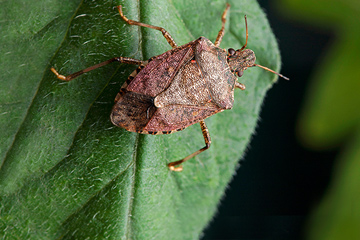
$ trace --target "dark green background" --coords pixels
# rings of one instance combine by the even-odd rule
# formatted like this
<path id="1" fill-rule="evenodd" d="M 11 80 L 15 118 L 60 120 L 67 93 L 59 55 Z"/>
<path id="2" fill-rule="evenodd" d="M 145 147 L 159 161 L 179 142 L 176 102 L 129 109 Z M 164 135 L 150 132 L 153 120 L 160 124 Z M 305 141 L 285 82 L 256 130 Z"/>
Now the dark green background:
<path id="1" fill-rule="evenodd" d="M 265 10 L 274 33 L 278 40 L 283 62 L 281 73 L 291 78 L 289 82 L 279 82 L 268 93 L 260 115 L 260 120 L 254 137 L 239 170 L 230 185 L 225 198 L 220 207 L 217 215 L 206 231 L 203 239 L 246 239 L 297 240 L 304 239 L 305 226 L 311 212 L 320 200 L 329 182 L 336 151 L 319 152 L 304 148 L 295 134 L 297 118 L 310 79 L 310 75 L 321 55 L 326 49 L 332 36 L 330 31 L 318 31 L 290 21 L 286 19 L 271 5 L 271 1 L 259 0 L 260 4 Z"/>
<path id="2" fill-rule="evenodd" d="M 272 28 L 278 40 L 283 62 L 281 73 L 291 78 L 290 82 L 279 82 L 268 93 L 260 116 L 261 120 L 242 165 L 232 183 L 215 219 L 206 232 L 204 239 L 272 239 L 296 240 L 301 239 L 322 240 L 359 239 L 360 199 L 360 177 L 358 128 L 359 124 L 359 87 L 360 77 L 358 69 L 360 62 L 358 56 L 360 51 L 358 39 L 359 1 L 315 1 L 277 1 L 259 0 L 260 4 L 265 10 Z"/>

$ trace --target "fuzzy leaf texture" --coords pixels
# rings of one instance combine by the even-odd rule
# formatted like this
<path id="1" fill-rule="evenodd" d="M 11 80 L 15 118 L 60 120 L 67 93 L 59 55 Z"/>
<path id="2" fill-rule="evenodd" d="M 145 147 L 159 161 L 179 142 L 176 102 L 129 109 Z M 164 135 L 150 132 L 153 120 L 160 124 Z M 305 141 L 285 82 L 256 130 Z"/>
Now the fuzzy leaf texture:
<path id="1" fill-rule="evenodd" d="M 210 149 L 184 164 L 184 170 L 180 173 L 168 171 L 167 163 L 178 160 L 202 147 L 204 143 L 199 125 L 195 124 L 183 131 L 169 135 L 155 136 L 132 133 L 112 125 L 109 118 L 114 99 L 122 84 L 136 66 L 114 63 L 95 70 L 69 82 L 58 80 L 50 70 L 52 66 L 65 75 L 117 56 L 129 57 L 144 60 L 172 49 L 159 31 L 127 25 L 119 16 L 115 6 L 122 4 L 124 13 L 128 18 L 163 27 L 171 34 L 179 46 L 203 35 L 214 42 L 221 25 L 221 15 L 225 7 L 226 1 L 193 0 L 189 1 L 57 1 L 25 2 L 16 0 L 1 2 L 2 33 L 0 48 L 1 53 L 0 128 L 2 133 L 0 147 L 0 230 L 1 238 L 44 239 L 197 239 L 211 220 L 254 130 L 264 95 L 276 79 L 275 75 L 258 68 L 248 69 L 240 81 L 248 86 L 245 91 L 236 90 L 234 109 L 216 115 L 206 120 L 213 143 Z M 258 63 L 279 71 L 280 59 L 277 44 L 264 14 L 255 1 L 235 1 L 229 1 L 231 7 L 221 48 L 240 48 L 245 42 L 244 14 L 248 16 L 249 34 L 249 48 L 255 51 Z"/>

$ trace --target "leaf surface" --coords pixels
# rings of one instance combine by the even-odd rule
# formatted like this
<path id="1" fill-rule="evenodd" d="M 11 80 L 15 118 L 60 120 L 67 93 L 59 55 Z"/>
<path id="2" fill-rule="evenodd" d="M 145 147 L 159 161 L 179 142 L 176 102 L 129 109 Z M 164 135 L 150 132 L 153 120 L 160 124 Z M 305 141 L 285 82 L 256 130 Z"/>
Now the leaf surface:
<path id="1" fill-rule="evenodd" d="M 112 125 L 109 118 L 114 99 L 121 85 L 136 67 L 123 64 L 111 64 L 86 74 L 70 82 L 61 82 L 48 70 L 53 66 L 61 73 L 65 75 L 117 56 L 129 57 L 143 60 L 167 51 L 170 47 L 159 31 L 127 25 L 119 16 L 114 6 L 121 3 L 127 18 L 164 27 L 180 46 L 203 35 L 214 42 L 221 27 L 221 15 L 225 7 L 225 1 L 163 1 L 129 1 L 117 3 L 110 1 L 46 1 L 38 6 L 18 9 L 15 1 L 3 2 L 1 17 L 8 35 L 1 38 L 2 69 L 0 100 L 0 119 L 2 132 L 0 182 L 1 201 L 0 210 L 0 227 L 3 237 L 30 239 L 51 239 L 55 238 L 74 239 L 97 238 L 122 239 L 170 239 L 198 239 L 204 228 L 212 218 L 254 130 L 264 95 L 275 80 L 277 76 L 258 68 L 248 69 L 240 81 L 248 87 L 245 91 L 236 90 L 234 109 L 220 113 L 206 120 L 212 139 L 211 148 L 185 164 L 183 172 L 179 173 L 169 171 L 166 165 L 203 147 L 203 139 L 198 123 L 176 134 L 155 136 L 131 133 Z M 241 48 L 245 41 L 244 14 L 248 16 L 249 34 L 249 48 L 257 53 L 257 63 L 279 71 L 280 59 L 277 44 L 265 17 L 256 1 L 232 1 L 222 48 Z M 26 9 L 34 14 L 27 15 L 20 13 Z"/>

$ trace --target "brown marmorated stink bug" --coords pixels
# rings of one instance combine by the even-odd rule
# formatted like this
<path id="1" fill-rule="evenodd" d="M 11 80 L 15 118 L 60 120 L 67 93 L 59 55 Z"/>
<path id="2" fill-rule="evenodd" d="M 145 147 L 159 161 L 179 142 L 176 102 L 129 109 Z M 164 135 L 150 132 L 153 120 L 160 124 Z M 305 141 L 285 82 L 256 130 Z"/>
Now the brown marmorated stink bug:
<path id="1" fill-rule="evenodd" d="M 179 47 L 168 32 L 162 28 L 127 19 L 122 12 L 122 6 L 118 6 L 118 10 L 122 19 L 129 24 L 159 30 L 173 49 L 145 61 L 123 57 L 116 57 L 67 76 L 61 75 L 53 68 L 50 69 L 60 80 L 69 81 L 85 73 L 113 62 L 117 62 L 138 65 L 140 66 L 130 75 L 117 94 L 110 118 L 113 124 L 129 131 L 145 134 L 170 134 L 182 130 L 199 121 L 206 146 L 180 160 L 168 164 L 169 169 L 173 171 L 181 171 L 183 166 L 177 166 L 209 148 L 211 141 L 204 119 L 214 114 L 233 107 L 235 88 L 245 89 L 244 84 L 237 82 L 237 77 L 241 77 L 244 71 L 249 67 L 257 66 L 274 73 L 285 79 L 289 79 L 282 75 L 255 63 L 256 58 L 254 52 L 246 48 L 248 37 L 247 19 L 245 15 L 246 35 L 246 41 L 244 46 L 236 51 L 231 48 L 227 51 L 218 47 L 224 35 L 226 16 L 230 7 L 228 3 L 222 15 L 222 26 L 214 44 L 204 36 Z"/>

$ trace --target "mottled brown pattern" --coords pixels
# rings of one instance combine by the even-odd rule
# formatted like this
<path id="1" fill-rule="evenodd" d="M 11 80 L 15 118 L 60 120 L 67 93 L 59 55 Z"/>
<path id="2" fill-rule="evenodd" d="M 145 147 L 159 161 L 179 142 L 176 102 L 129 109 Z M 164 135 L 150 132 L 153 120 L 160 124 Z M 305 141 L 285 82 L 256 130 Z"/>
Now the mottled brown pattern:
<path id="1" fill-rule="evenodd" d="M 198 39 L 185 45 L 162 54 L 147 61 L 145 65 L 141 66 L 130 75 L 127 82 L 123 85 L 119 93 L 116 98 L 116 102 L 111 117 L 113 123 L 128 130 L 146 134 L 169 134 L 183 129 L 225 109 L 230 109 L 233 105 L 233 95 L 236 78 L 232 73 L 226 62 L 227 54 L 224 50 L 216 47 L 206 38 L 201 37 Z"/>
<path id="2" fill-rule="evenodd" d="M 179 129 L 183 129 L 200 121 L 214 114 L 223 110 L 214 106 L 214 108 L 205 108 L 201 109 L 193 106 L 175 105 L 170 105 L 163 108 L 158 108 L 144 129 L 146 131 L 157 131 L 166 132 Z"/>
<path id="3" fill-rule="evenodd" d="M 124 128 L 129 131 L 135 132 L 144 129 L 148 123 L 151 116 L 155 113 L 156 109 L 153 104 L 153 98 L 142 94 L 131 92 L 127 92 L 122 95 L 113 107 L 111 115 L 111 120 L 114 125 Z"/>
<path id="4" fill-rule="evenodd" d="M 155 98 L 155 106 L 162 107 L 173 104 L 177 104 L 197 106 L 201 106 L 211 101 L 223 109 L 231 109 L 234 101 L 234 86 L 237 79 L 231 71 L 227 63 L 227 53 L 223 50 L 214 46 L 209 40 L 203 37 L 201 37 L 192 43 L 195 49 L 194 59 L 184 64 L 184 65 L 175 76 L 169 87 Z"/>
<path id="5" fill-rule="evenodd" d="M 177 131 L 180 131 L 191 125 L 196 123 L 214 114 L 224 110 L 211 103 L 209 103 L 201 108 L 196 106 L 176 105 L 171 105 L 161 108 L 156 108 L 153 103 L 153 98 L 142 94 L 131 92 L 125 92 L 116 103 L 113 108 L 111 115 L 111 120 L 114 125 L 124 128 L 129 131 L 131 131 L 146 134 L 151 134 L 155 135 L 160 134 L 170 134 Z"/>
<path id="6" fill-rule="evenodd" d="M 206 104 L 207 102 L 211 101 L 210 91 L 209 91 L 206 80 L 202 76 L 202 74 L 197 62 L 190 61 L 182 67 L 178 73 L 174 78 L 172 82 L 168 88 L 157 96 L 154 101 L 156 107 L 164 107 L 170 105 L 176 104 L 197 106 Z"/>
<path id="7" fill-rule="evenodd" d="M 127 89 L 128 85 L 129 84 L 133 81 L 135 77 L 138 73 L 138 69 L 140 68 L 138 68 L 132 72 L 122 86 L 119 92 L 116 96 L 114 102 L 116 103 L 121 97 L 124 93 L 128 91 Z M 144 61 L 141 69 L 145 67 L 152 58 L 147 61 Z"/>
<path id="8" fill-rule="evenodd" d="M 196 45 L 195 56 L 196 61 L 198 62 L 202 73 L 202 77 L 204 78 L 207 83 L 210 93 L 212 101 L 213 102 L 223 109 L 230 109 L 233 107 L 234 99 L 234 86 L 237 79 L 229 67 L 227 63 L 227 55 L 226 51 L 217 47 L 211 43 L 212 42 L 202 36 L 199 40 L 199 44 Z"/>
<path id="9" fill-rule="evenodd" d="M 194 54 L 191 43 L 183 46 L 166 52 L 158 56 L 147 64 L 144 69 L 137 74 L 135 78 L 128 86 L 128 90 L 139 93 L 154 97 L 156 96 L 169 86 L 169 85 L 179 69 L 183 64 L 185 62 L 192 58 Z"/>

